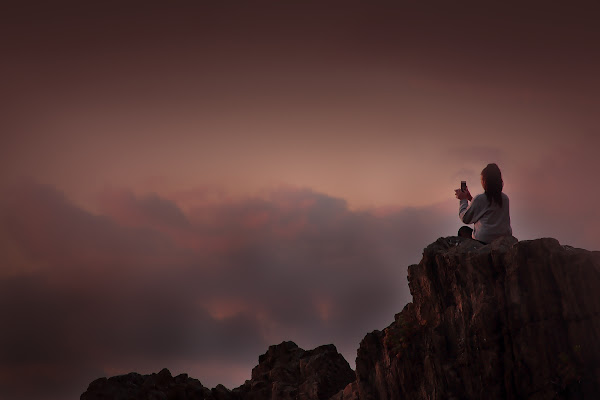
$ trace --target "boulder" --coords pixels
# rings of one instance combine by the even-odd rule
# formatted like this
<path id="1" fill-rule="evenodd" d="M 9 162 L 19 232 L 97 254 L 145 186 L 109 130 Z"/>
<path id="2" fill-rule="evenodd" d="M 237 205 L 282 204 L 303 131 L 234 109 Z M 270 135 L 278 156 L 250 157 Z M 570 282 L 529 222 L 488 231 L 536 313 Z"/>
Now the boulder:
<path id="1" fill-rule="evenodd" d="M 252 371 L 251 380 L 233 391 L 243 400 L 326 400 L 341 390 L 348 384 L 355 380 L 355 375 L 348 363 L 333 345 L 320 346 L 313 350 L 305 351 L 292 342 L 284 342 L 278 345 L 270 346 L 267 352 L 259 357 L 259 363 Z"/>

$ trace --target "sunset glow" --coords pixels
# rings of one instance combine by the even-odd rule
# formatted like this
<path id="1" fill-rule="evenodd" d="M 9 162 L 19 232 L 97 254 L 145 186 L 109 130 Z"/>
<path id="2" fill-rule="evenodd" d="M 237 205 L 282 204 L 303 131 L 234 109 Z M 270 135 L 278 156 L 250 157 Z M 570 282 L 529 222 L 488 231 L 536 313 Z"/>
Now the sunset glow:
<path id="1" fill-rule="evenodd" d="M 578 5 L 431 2 L 241 1 L 168 4 L 161 2 L 44 2 L 6 7 L 7 22 L 3 27 L 3 108 L 0 170 L 0 306 L 0 398 L 19 400 L 61 400 L 76 398 L 98 377 L 130 371 L 188 373 L 210 388 L 221 382 L 230 388 L 241 385 L 268 346 L 289 339 L 306 349 L 333 342 L 353 367 L 360 339 L 368 332 L 385 327 L 411 298 L 406 279 L 407 266 L 420 261 L 423 248 L 440 237 L 456 235 L 460 224 L 454 190 L 466 179 L 472 194 L 481 193 L 480 172 L 490 162 L 499 164 L 510 201 L 513 233 L 519 240 L 553 236 L 563 244 L 600 251 L 599 185 L 600 113 L 600 33 L 597 14 Z"/>

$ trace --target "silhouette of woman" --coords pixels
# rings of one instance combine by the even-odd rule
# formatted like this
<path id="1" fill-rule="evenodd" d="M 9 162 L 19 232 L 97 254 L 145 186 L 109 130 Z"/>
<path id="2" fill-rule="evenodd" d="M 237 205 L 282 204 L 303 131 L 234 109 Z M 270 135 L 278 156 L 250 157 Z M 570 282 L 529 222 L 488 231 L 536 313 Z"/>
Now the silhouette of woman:
<path id="1" fill-rule="evenodd" d="M 481 183 L 485 193 L 477 195 L 473 199 L 467 187 L 464 191 L 460 189 L 455 190 L 455 197 L 460 200 L 459 211 L 459 217 L 464 224 L 474 224 L 474 229 L 464 226 L 459 229 L 458 236 L 466 237 L 470 237 L 486 244 L 499 237 L 512 235 L 509 210 L 509 199 L 507 195 L 502 192 L 503 186 L 503 182 L 501 172 L 499 168 L 494 162 L 486 166 L 481 172 Z"/>

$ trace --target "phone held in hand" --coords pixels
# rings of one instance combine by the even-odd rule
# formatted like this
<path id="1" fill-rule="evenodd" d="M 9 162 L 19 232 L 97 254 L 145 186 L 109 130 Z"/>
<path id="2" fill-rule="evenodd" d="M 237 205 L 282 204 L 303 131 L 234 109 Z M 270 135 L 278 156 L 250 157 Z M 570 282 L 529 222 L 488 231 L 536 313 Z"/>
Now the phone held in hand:
<path id="1" fill-rule="evenodd" d="M 463 191 L 463 193 L 466 189 L 466 181 L 461 181 L 461 191 Z"/>

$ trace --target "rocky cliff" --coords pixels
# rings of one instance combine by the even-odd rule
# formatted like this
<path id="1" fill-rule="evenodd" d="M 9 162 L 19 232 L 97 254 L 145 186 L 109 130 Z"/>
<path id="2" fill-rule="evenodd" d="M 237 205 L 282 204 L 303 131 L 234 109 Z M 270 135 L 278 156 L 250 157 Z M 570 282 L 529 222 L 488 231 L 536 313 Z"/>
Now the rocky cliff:
<path id="1" fill-rule="evenodd" d="M 409 285 L 413 299 L 386 329 L 368 334 L 363 340 L 358 351 L 356 371 L 357 382 L 346 389 L 337 399 L 518 399 L 595 399 L 600 397 L 600 253 L 562 246 L 554 238 L 518 242 L 513 238 L 500 239 L 485 246 L 473 240 L 452 237 L 440 239 L 426 248 L 421 263 L 408 267 Z"/>
<path id="2" fill-rule="evenodd" d="M 425 249 L 421 262 L 408 268 L 409 285 L 413 299 L 386 329 L 369 333 L 358 348 L 355 374 L 332 344 L 306 352 L 290 342 L 270 347 L 253 370 L 251 380 L 231 391 L 221 386 L 210 390 L 203 387 L 200 382 L 183 375 L 173 378 L 167 370 L 148 376 L 133 374 L 94 381 L 80 400 L 115 399 L 139 399 L 276 400 L 299 399 L 303 400 L 484 399 L 596 399 L 600 391 L 600 253 L 562 246 L 554 238 L 518 242 L 513 238 L 500 239 L 487 246 L 470 239 L 450 237 L 439 239 Z"/>

